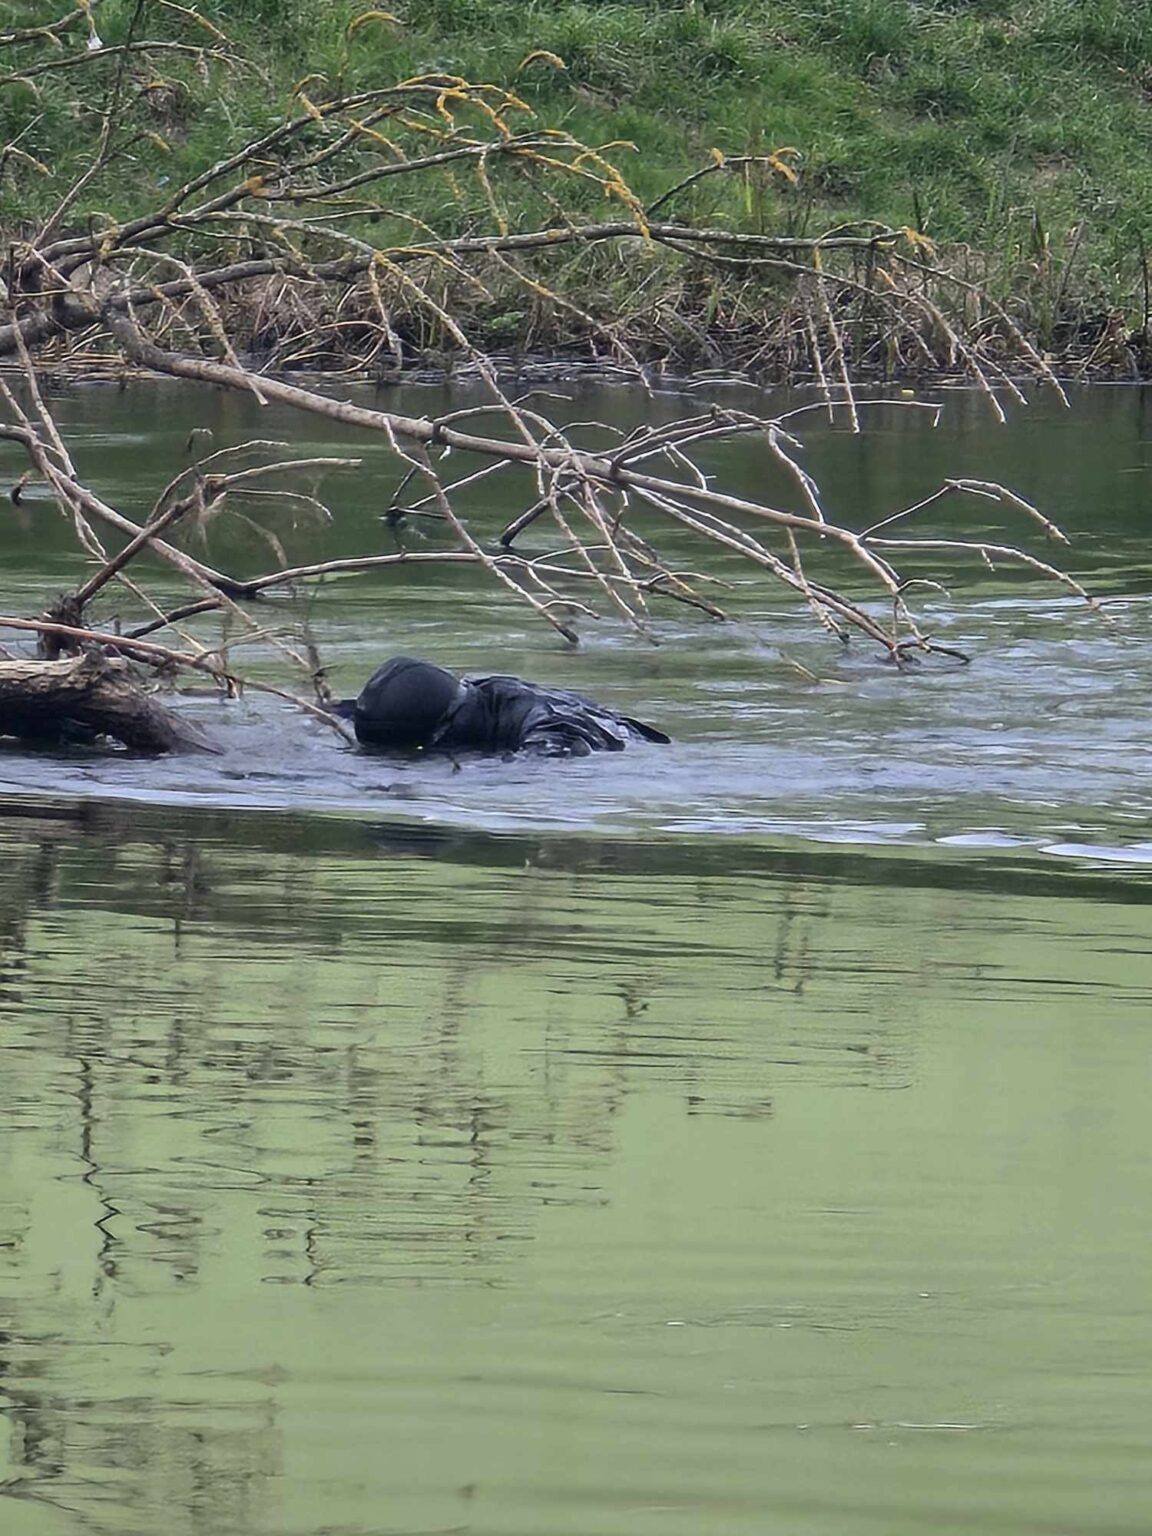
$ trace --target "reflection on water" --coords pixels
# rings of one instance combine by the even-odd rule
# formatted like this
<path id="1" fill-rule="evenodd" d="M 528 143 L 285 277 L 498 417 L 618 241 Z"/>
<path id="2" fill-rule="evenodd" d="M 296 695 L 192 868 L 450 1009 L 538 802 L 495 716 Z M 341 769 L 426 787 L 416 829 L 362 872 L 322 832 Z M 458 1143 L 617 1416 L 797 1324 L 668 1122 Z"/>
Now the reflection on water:
<path id="1" fill-rule="evenodd" d="M 1152 967 L 1143 887 L 1017 850 L 914 855 L 709 843 L 513 836 L 289 818 L 123 810 L 92 802 L 0 821 L 0 1405 L 0 1527 L 6 1532 L 339 1533 L 919 1533 L 932 1526 L 1006 1533 L 1146 1531 L 1152 1385 L 1143 1360 L 1152 1172 L 1146 1136 Z"/>
<path id="2" fill-rule="evenodd" d="M 1148 1021 L 1152 993 L 1149 909 L 1147 426 L 1150 392 L 1089 391 L 1068 418 L 1042 402 L 1001 434 L 962 396 L 934 434 L 913 417 L 883 412 L 864 440 L 814 426 L 809 456 L 834 508 L 860 525 L 960 474 L 1011 482 L 1077 535 L 1070 564 L 1093 591 L 1117 596 L 1112 627 L 1010 571 L 970 571 L 923 599 L 931 629 L 977 661 L 900 677 L 858 653 L 845 658 L 717 555 L 734 624 L 670 618 L 663 648 L 642 651 L 605 625 L 568 655 L 471 575 L 358 578 L 264 606 L 268 622 L 308 620 L 340 691 L 353 691 L 384 653 L 413 650 L 460 669 L 512 671 L 587 690 L 671 729 L 676 745 L 585 763 L 390 763 L 349 752 L 270 698 L 183 701 L 223 746 L 219 757 L 147 762 L 114 753 L 0 751 L 0 1531 L 5 1536 L 414 1536 L 919 1536 L 936 1527 L 1001 1536 L 1145 1536 L 1152 1507 L 1145 1293 L 1152 1263 Z M 289 430 L 250 401 L 154 388 L 123 396 L 83 390 L 60 402 L 86 476 L 128 512 L 143 513 L 182 457 L 192 416 L 225 443 Z M 0 611 L 35 612 L 84 569 L 70 534 L 35 487 L 0 517 Z M 290 560 L 338 557 L 371 548 L 395 470 L 382 446 L 356 443 L 363 469 L 330 489 L 336 520 L 276 525 Z M 209 559 L 253 570 L 269 559 L 253 525 L 219 521 L 205 531 Z M 583 393 L 578 414 L 631 423 L 683 403 Z M 786 494 L 747 439 L 725 449 L 728 483 Z M 494 533 L 508 509 L 486 480 L 475 514 Z M 284 682 L 273 650 L 256 648 L 247 665 Z M 298 451 L 324 453 L 347 438 L 319 428 Z M 419 413 L 440 399 L 403 390 L 390 403 Z"/>

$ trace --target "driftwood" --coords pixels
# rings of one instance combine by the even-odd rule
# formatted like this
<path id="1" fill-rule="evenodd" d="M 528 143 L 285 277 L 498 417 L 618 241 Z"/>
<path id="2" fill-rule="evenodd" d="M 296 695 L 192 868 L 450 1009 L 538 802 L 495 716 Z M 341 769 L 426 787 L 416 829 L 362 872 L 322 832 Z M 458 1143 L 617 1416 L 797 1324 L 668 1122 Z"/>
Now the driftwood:
<path id="1" fill-rule="evenodd" d="M 0 660 L 0 735 L 47 743 L 88 742 L 105 735 L 134 750 L 150 753 L 195 750 L 216 750 L 200 730 L 144 693 L 133 680 L 131 668 L 126 661 L 93 651 L 62 660 Z"/>

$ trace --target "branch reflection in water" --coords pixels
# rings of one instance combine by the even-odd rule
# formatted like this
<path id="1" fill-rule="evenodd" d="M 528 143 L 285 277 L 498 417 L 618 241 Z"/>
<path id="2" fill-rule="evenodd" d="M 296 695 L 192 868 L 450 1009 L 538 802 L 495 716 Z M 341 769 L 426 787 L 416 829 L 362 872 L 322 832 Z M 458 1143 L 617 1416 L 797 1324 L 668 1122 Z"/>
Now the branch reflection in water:
<path id="1" fill-rule="evenodd" d="M 1024 857 L 863 853 L 725 840 L 615 841 L 86 804 L 0 819 L 0 1124 L 4 1125 L 0 1236 L 6 1315 L 0 1398 L 10 1431 L 1 1492 L 19 1531 L 192 1532 L 442 1529 L 570 1531 L 572 1511 L 601 1503 L 632 1530 L 646 1501 L 661 1504 L 663 1529 L 759 1531 L 769 1490 L 783 1488 L 793 1530 L 819 1529 L 816 1470 L 834 1453 L 846 1467 L 825 1492 L 835 1508 L 878 1512 L 892 1490 L 851 1426 L 1005 1425 L 1032 1456 L 1054 1454 L 1068 1411 L 1028 1374 L 1029 1350 L 1066 1372 L 1125 1345 L 1135 1267 L 1104 1240 L 1124 1208 L 1147 1195 L 1147 1169 L 1109 1165 L 1140 1095 L 1125 1012 L 1152 984 L 1129 887 Z M 940 1454 L 922 1435 L 898 1497 L 914 1523 Z M 1089 997 L 1097 1014 L 1091 1075 L 1051 1071 L 1052 1051 L 1081 1055 L 1080 1014 Z M 1081 1317 L 1090 1291 L 1094 1334 L 1051 1337 L 1046 1318 Z"/>

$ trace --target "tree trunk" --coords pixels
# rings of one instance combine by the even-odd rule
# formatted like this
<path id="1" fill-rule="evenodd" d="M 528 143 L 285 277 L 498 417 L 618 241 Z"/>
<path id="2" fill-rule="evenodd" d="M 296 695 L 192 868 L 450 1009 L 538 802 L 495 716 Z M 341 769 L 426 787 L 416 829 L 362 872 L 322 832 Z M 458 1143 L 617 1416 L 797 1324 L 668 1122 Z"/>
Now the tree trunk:
<path id="1" fill-rule="evenodd" d="M 0 661 L 0 735 L 51 743 L 90 741 L 99 736 L 110 736 L 136 751 L 155 753 L 186 750 L 217 750 L 198 728 L 150 698 L 134 682 L 127 662 L 92 651 L 81 656 L 55 661 L 31 660 Z"/>

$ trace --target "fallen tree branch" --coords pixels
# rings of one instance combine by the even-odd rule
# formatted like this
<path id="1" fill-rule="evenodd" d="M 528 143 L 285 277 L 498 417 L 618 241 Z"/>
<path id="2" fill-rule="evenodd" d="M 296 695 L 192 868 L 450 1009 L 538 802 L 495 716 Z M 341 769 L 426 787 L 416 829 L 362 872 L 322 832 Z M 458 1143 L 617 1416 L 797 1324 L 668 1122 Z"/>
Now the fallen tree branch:
<path id="1" fill-rule="evenodd" d="M 264 628 L 244 608 L 263 594 L 349 573 L 437 565 L 472 568 L 576 644 L 582 619 L 616 618 L 654 642 L 648 599 L 664 596 L 721 619 L 694 559 L 663 557 L 657 547 L 670 528 L 778 583 L 842 643 L 856 631 L 897 663 L 940 649 L 918 626 L 907 597 L 916 586 L 895 564 L 904 553 L 1010 559 L 1087 597 L 1056 567 L 1006 543 L 921 536 L 910 520 L 951 492 L 991 499 L 1050 540 L 1063 536 L 1030 502 L 986 481 L 959 481 L 862 531 L 823 500 L 786 413 L 777 419 L 715 405 L 623 435 L 603 422 L 558 422 L 542 399 L 517 395 L 478 340 L 473 318 L 529 301 L 534 313 L 520 340 L 574 335 L 633 378 L 653 359 L 729 358 L 716 336 L 738 337 L 751 359 L 774 355 L 817 377 L 828 417 L 860 430 L 870 405 L 857 391 L 861 370 L 873 365 L 963 369 L 1001 418 L 1004 399 L 1023 400 L 1015 368 L 1060 390 L 1049 365 L 1006 312 L 953 273 L 921 234 L 861 222 L 811 237 L 740 229 L 737 213 L 706 228 L 653 215 L 709 175 L 796 178 L 789 151 L 717 161 L 643 206 L 605 152 L 545 126 L 516 131 L 528 107 L 511 91 L 437 72 L 344 95 L 318 75 L 297 86 L 287 118 L 196 168 L 129 219 L 101 212 L 114 158 L 147 131 L 130 69 L 148 0 L 117 10 L 115 49 L 103 47 L 85 3 L 41 33 L 12 34 L 13 68 L 42 41 L 59 56 L 31 61 L 66 95 L 80 61 L 62 57 L 57 35 L 86 18 L 91 55 L 111 60 L 101 127 L 36 237 L 10 240 L 0 276 L 0 352 L 18 356 L 24 383 L 0 386 L 0 437 L 19 444 L 67 517 L 91 566 L 84 580 L 39 619 L 11 620 L 48 643 L 91 644 L 157 667 L 194 667 L 238 690 L 232 655 L 241 643 L 271 642 L 279 664 L 307 677 L 320 705 L 260 684 L 326 719 L 327 681 L 303 602 L 265 605 L 274 623 Z M 270 504 L 330 516 L 315 487 L 265 482 L 337 465 L 315 456 L 225 467 L 230 445 L 171 474 L 143 522 L 125 515 L 90 484 L 55 424 L 36 379 L 45 362 L 78 357 L 220 388 L 382 438 L 401 479 L 381 518 L 383 543 L 338 560 L 309 559 L 268 516 Z M 431 418 L 338 397 L 336 383 L 277 376 L 272 368 L 303 364 L 388 379 L 412 357 L 433 355 L 468 373 L 484 400 Z M 218 569 L 186 552 L 189 536 L 228 516 L 268 545 L 278 568 L 258 574 Z M 739 494 L 711 471 L 717 447 L 739 436 L 773 489 Z M 490 509 L 497 475 L 512 493 L 495 529 L 484 526 L 473 489 L 482 480 Z M 193 591 L 150 593 L 147 554 L 159 556 Z M 114 583 L 125 605 L 112 624 L 82 626 L 86 605 L 107 604 Z M 605 319 L 587 273 L 608 273 L 620 312 Z M 185 650 L 166 649 L 145 637 L 219 613 L 219 623 L 174 629 Z M 820 573 L 829 556 L 849 564 L 851 588 L 836 590 Z M 540 217 L 510 218 L 510 177 Z M 423 176 L 447 193 L 405 202 L 405 190 Z M 172 14 L 232 45 L 196 12 L 173 4 Z M 204 60 L 213 49 L 178 43 L 169 58 Z M 585 303 L 563 278 L 579 263 Z M 732 382 L 730 367 L 691 386 Z M 530 528 L 548 552 L 528 548 Z M 599 218 L 605 200 L 622 213 Z"/>
<path id="2" fill-rule="evenodd" d="M 148 753 L 217 750 L 200 729 L 148 696 L 135 684 L 126 661 L 90 651 L 80 656 L 57 660 L 0 660 L 0 735 L 45 743 L 90 742 L 98 736 L 110 736 L 132 750 Z"/>

